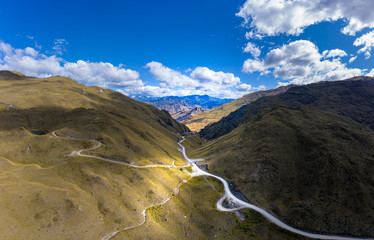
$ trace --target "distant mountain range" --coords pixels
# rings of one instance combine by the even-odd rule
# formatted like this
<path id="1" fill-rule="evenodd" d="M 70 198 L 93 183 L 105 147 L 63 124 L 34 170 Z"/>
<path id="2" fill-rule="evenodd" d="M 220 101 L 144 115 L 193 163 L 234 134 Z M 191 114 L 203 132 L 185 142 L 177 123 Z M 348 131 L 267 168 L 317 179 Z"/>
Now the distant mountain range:
<path id="1" fill-rule="evenodd" d="M 153 97 L 135 96 L 134 99 L 144 102 L 148 103 L 160 109 L 163 109 L 167 111 L 171 114 L 173 118 L 179 121 L 185 120 L 185 119 L 208 110 L 229 102 L 234 99 L 223 99 L 211 97 L 207 95 L 191 95 L 180 97 L 176 96 L 158 97 Z"/>

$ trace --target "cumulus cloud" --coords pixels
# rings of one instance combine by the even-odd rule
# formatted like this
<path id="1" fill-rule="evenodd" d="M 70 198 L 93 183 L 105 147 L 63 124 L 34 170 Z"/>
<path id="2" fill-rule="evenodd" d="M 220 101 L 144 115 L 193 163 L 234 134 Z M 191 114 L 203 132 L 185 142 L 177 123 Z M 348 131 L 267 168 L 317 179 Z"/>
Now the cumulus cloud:
<path id="1" fill-rule="evenodd" d="M 260 86 L 253 88 L 257 91 L 261 91 L 266 90 L 266 89 L 265 85 L 260 85 Z"/>
<path id="2" fill-rule="evenodd" d="M 357 56 L 353 56 L 355 57 L 351 57 L 349 60 L 349 64 L 350 63 L 354 62 L 357 58 Z"/>
<path id="3" fill-rule="evenodd" d="M 146 66 L 154 77 L 161 82 L 158 86 L 146 86 L 142 88 L 143 92 L 154 96 L 156 92 L 158 96 L 175 95 L 183 96 L 195 94 L 204 95 L 206 94 L 211 96 L 223 98 L 234 98 L 239 97 L 246 93 L 250 90 L 249 85 L 242 85 L 240 79 L 233 74 L 220 71 L 214 71 L 206 67 L 198 67 L 191 71 L 189 75 L 186 75 L 178 71 L 169 68 L 158 62 L 149 62 Z"/>
<path id="4" fill-rule="evenodd" d="M 372 68 L 370 72 L 365 75 L 367 76 L 374 77 L 374 67 L 373 70 Z"/>
<path id="5" fill-rule="evenodd" d="M 252 88 L 253 87 L 249 84 L 243 84 L 245 83 L 238 85 L 236 88 L 237 91 L 242 92 L 249 92 Z"/>
<path id="6" fill-rule="evenodd" d="M 374 16 L 371 11 L 374 7 L 374 1 L 370 0 L 362 0 L 358 1 L 346 0 L 296 0 L 247 0 L 236 15 L 244 19 L 244 24 L 247 24 L 255 30 L 259 34 L 270 36 L 274 36 L 283 33 L 294 35 L 299 35 L 307 27 L 314 24 L 325 21 L 335 21 L 341 19 L 345 20 L 348 24 L 341 30 L 345 34 L 354 35 L 365 27 L 374 28 Z"/>
<path id="7" fill-rule="evenodd" d="M 225 73 L 221 71 L 217 72 L 211 70 L 206 67 L 198 67 L 192 71 L 190 75 L 190 77 L 197 80 L 201 84 L 209 83 L 214 84 L 222 85 L 230 87 L 234 86 L 240 83 L 240 78 L 236 77 L 235 76 L 234 74 L 230 73 Z"/>
<path id="8" fill-rule="evenodd" d="M 250 42 L 248 42 L 246 46 L 243 50 L 243 52 L 248 53 L 249 53 L 255 58 L 259 57 L 261 54 L 261 50 L 254 44 Z"/>
<path id="9" fill-rule="evenodd" d="M 263 72 L 266 68 L 263 61 L 260 61 L 252 59 L 247 59 L 244 63 L 242 67 L 242 71 L 246 73 L 251 73 L 259 71 L 259 72 Z"/>
<path id="10" fill-rule="evenodd" d="M 166 87 L 185 87 L 198 85 L 198 81 L 194 80 L 180 72 L 171 69 L 165 66 L 158 62 L 149 62 L 145 67 L 150 69 L 150 73 L 158 80 L 162 82 L 161 86 Z"/>
<path id="11" fill-rule="evenodd" d="M 260 39 L 266 36 L 276 36 L 280 34 L 294 35 L 299 36 L 308 26 L 327 21 L 333 21 L 342 20 L 347 24 L 340 30 L 344 34 L 354 36 L 359 32 L 365 28 L 374 29 L 374 15 L 370 12 L 374 7 L 374 1 L 370 0 L 362 0 L 358 1 L 346 0 L 316 0 L 312 1 L 308 0 L 246 0 L 236 15 L 244 19 L 243 24 L 251 29 L 246 34 L 246 39 Z M 357 38 L 354 42 L 354 46 L 364 46 L 357 52 L 365 54 L 367 60 L 370 58 L 372 50 L 374 46 L 374 30 Z M 329 53 L 323 54 L 326 58 L 333 57 L 345 57 L 346 53 L 331 50 Z"/>
<path id="12" fill-rule="evenodd" d="M 251 89 L 250 85 L 242 83 L 238 77 L 231 73 L 227 73 L 220 71 L 214 71 L 205 67 L 199 67 L 188 70 L 189 76 L 180 72 L 167 67 L 160 63 L 156 62 L 151 62 L 146 65 L 150 72 L 159 83 L 157 86 L 153 86 L 147 85 L 141 80 L 138 72 L 130 69 L 127 69 L 121 64 L 117 66 L 107 62 L 94 62 L 79 60 L 75 62 L 70 62 L 55 55 L 46 55 L 35 49 L 30 47 L 23 49 L 18 49 L 14 48 L 9 44 L 0 41 L 0 70 L 14 70 L 29 76 L 40 77 L 47 77 L 57 75 L 69 77 L 82 83 L 89 85 L 96 85 L 101 87 L 114 89 L 126 95 L 168 96 L 172 95 L 183 96 L 197 94 L 202 95 L 206 94 L 211 96 L 225 98 L 236 98 L 248 93 Z M 63 44 L 64 41 L 57 41 Z"/>
<path id="13" fill-rule="evenodd" d="M 95 85 L 108 88 L 124 87 L 131 88 L 138 88 L 144 86 L 143 82 L 139 78 L 139 73 L 130 69 L 126 69 L 121 66 L 113 66 L 112 64 L 103 62 L 92 62 L 80 60 L 76 62 L 69 62 L 55 55 L 48 56 L 30 47 L 26 47 L 25 49 L 17 49 L 6 43 L 0 41 L 0 70 L 14 70 L 29 76 L 42 77 L 46 77 L 54 75 L 59 75 L 69 77 L 89 85 Z"/>
<path id="14" fill-rule="evenodd" d="M 374 30 L 370 32 L 365 34 L 358 38 L 354 41 L 354 46 L 364 46 L 360 49 L 359 49 L 358 53 L 364 53 L 366 57 L 366 59 L 370 58 L 372 49 L 374 48 Z"/>
<path id="15" fill-rule="evenodd" d="M 334 49 L 332 50 L 328 50 L 322 51 L 324 52 L 322 54 L 324 58 L 334 58 L 339 57 L 337 58 L 346 57 L 347 55 L 347 54 L 344 50 L 338 49 Z"/>
<path id="16" fill-rule="evenodd" d="M 304 40 L 298 40 L 300 41 L 295 41 L 276 49 L 271 50 L 261 61 L 250 59 L 246 60 L 243 65 L 243 71 L 250 73 L 257 71 L 263 74 L 271 71 L 274 77 L 296 84 L 307 84 L 320 81 L 338 80 L 363 74 L 360 69 L 349 69 L 341 62 L 340 58 L 335 58 L 333 57 L 345 55 L 340 51 L 332 50 L 320 55 L 318 48 L 312 42 Z M 331 60 L 326 60 L 323 55 L 327 56 L 330 54 L 333 59 Z"/>

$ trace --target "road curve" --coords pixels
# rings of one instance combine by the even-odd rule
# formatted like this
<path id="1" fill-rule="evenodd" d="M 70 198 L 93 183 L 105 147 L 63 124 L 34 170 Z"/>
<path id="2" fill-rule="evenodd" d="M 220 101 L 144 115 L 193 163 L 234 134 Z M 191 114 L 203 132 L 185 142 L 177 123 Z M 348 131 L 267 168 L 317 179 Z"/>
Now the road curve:
<path id="1" fill-rule="evenodd" d="M 84 141 L 89 141 L 95 143 L 93 144 L 96 144 L 89 148 L 84 149 L 80 149 L 67 154 L 67 156 L 78 156 L 90 158 L 93 158 L 112 163 L 124 165 L 135 168 L 182 168 L 190 166 L 188 165 L 176 166 L 174 160 L 171 165 L 163 165 L 159 164 L 149 165 L 136 165 L 132 163 L 128 163 L 108 158 L 107 158 L 92 154 L 92 155 L 81 153 L 83 152 L 93 150 L 98 148 L 101 147 L 102 143 L 94 139 L 82 139 L 69 136 L 68 137 L 62 136 L 57 135 L 55 132 L 52 132 L 53 137 L 62 138 L 73 140 Z"/>
<path id="2" fill-rule="evenodd" d="M 92 147 L 71 152 L 70 154 L 67 154 L 67 156 L 78 156 L 99 159 L 108 162 L 124 165 L 135 168 L 182 168 L 191 166 L 188 162 L 187 165 L 180 166 L 176 166 L 174 160 L 171 165 L 137 165 L 121 162 L 111 159 L 102 157 L 95 155 L 88 155 L 81 152 L 93 150 L 101 147 L 102 143 L 94 139 L 81 139 L 69 136 L 65 137 L 57 135 L 55 132 L 52 132 L 52 136 L 59 138 L 63 138 L 73 140 L 86 141 L 90 141 L 94 143 Z M 179 193 L 182 184 L 187 183 L 187 180 L 182 180 L 178 185 L 171 193 L 168 197 L 157 203 L 151 205 L 145 208 L 142 213 L 143 220 L 139 223 L 135 225 L 111 232 L 100 239 L 103 240 L 108 240 L 115 236 L 119 233 L 128 230 L 142 226 L 146 221 L 146 210 L 152 207 L 163 205 L 165 204 L 175 196 Z"/>
<path id="3" fill-rule="evenodd" d="M 295 228 L 284 223 L 274 216 L 267 212 L 263 209 L 254 205 L 239 199 L 234 195 L 232 193 L 226 180 L 216 175 L 207 172 L 199 168 L 196 164 L 196 160 L 190 159 L 186 156 L 185 147 L 181 144 L 184 140 L 184 136 L 181 141 L 178 143 L 181 148 L 181 151 L 186 161 L 192 165 L 193 172 L 192 176 L 207 176 L 215 178 L 219 180 L 224 186 L 225 193 L 223 197 L 218 200 L 217 205 L 217 209 L 221 211 L 232 212 L 240 209 L 247 208 L 251 209 L 259 213 L 263 216 L 269 221 L 281 228 L 300 235 L 311 238 L 318 239 L 345 240 L 374 240 L 373 238 L 359 238 L 338 236 L 332 235 L 316 234 L 303 231 Z M 230 199 L 234 202 L 237 207 L 232 209 L 223 207 L 223 201 L 226 199 Z"/>

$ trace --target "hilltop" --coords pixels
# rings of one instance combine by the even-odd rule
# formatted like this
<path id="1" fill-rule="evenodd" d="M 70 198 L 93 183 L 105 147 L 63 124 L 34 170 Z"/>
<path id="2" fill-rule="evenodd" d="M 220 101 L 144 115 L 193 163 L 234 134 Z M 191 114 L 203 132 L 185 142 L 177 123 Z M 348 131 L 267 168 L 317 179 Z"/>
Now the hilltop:
<path id="1" fill-rule="evenodd" d="M 201 135 L 205 138 L 212 139 L 226 134 L 257 114 L 260 110 L 273 107 L 276 105 L 281 105 L 289 107 L 310 106 L 326 111 L 352 118 L 354 120 L 373 128 L 374 124 L 374 113 L 372 109 L 374 105 L 374 78 L 368 77 L 358 77 L 341 81 L 325 82 L 316 83 L 302 86 L 295 86 L 283 93 L 278 95 L 261 98 L 254 102 L 244 106 L 225 117 L 219 121 L 212 124 L 201 130 Z"/>

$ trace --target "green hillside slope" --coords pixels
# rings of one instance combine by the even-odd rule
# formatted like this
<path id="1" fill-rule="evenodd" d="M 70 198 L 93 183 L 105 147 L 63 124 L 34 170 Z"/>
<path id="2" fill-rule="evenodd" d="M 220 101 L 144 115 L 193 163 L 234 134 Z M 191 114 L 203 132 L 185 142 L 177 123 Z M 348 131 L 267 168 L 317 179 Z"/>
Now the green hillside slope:
<path id="1" fill-rule="evenodd" d="M 149 105 L 135 101 L 114 91 L 85 86 L 67 78 L 55 77 L 40 79 L 27 77 L 3 70 L 0 74 L 0 172 L 0 203 L 2 207 L 0 211 L 0 239 L 98 239 L 114 229 L 134 224 L 141 220 L 141 211 L 147 206 L 167 197 L 188 175 L 177 168 L 157 168 L 137 169 L 129 166 L 106 162 L 96 158 L 73 156 L 68 155 L 80 149 L 88 149 L 96 145 L 94 139 L 102 143 L 101 147 L 84 153 L 99 156 L 123 163 L 140 165 L 149 164 L 169 164 L 184 165 L 184 161 L 177 148 L 178 132 L 189 131 L 186 127 L 178 123 L 166 112 Z"/>
<path id="2" fill-rule="evenodd" d="M 221 120 L 208 126 L 201 130 L 200 134 L 207 139 L 212 139 L 228 133 L 258 113 L 260 110 L 278 105 L 291 107 L 304 106 L 311 106 L 316 107 L 322 110 L 327 111 L 352 118 L 354 120 L 374 128 L 374 78 L 366 77 L 359 77 L 342 81 L 316 83 L 304 86 L 291 87 L 287 92 L 274 96 L 266 97 L 244 106 Z"/>
<path id="3" fill-rule="evenodd" d="M 261 110 L 258 114 L 229 133 L 206 143 L 193 152 L 196 157 L 205 157 L 209 166 L 209 170 L 227 178 L 231 182 L 253 203 L 267 209 L 287 223 L 299 228 L 314 232 L 323 232 L 364 237 L 374 237 L 373 224 L 374 205 L 373 199 L 374 187 L 374 133 L 370 128 L 348 118 L 309 107 L 290 108 L 279 106 L 269 109 Z"/>

